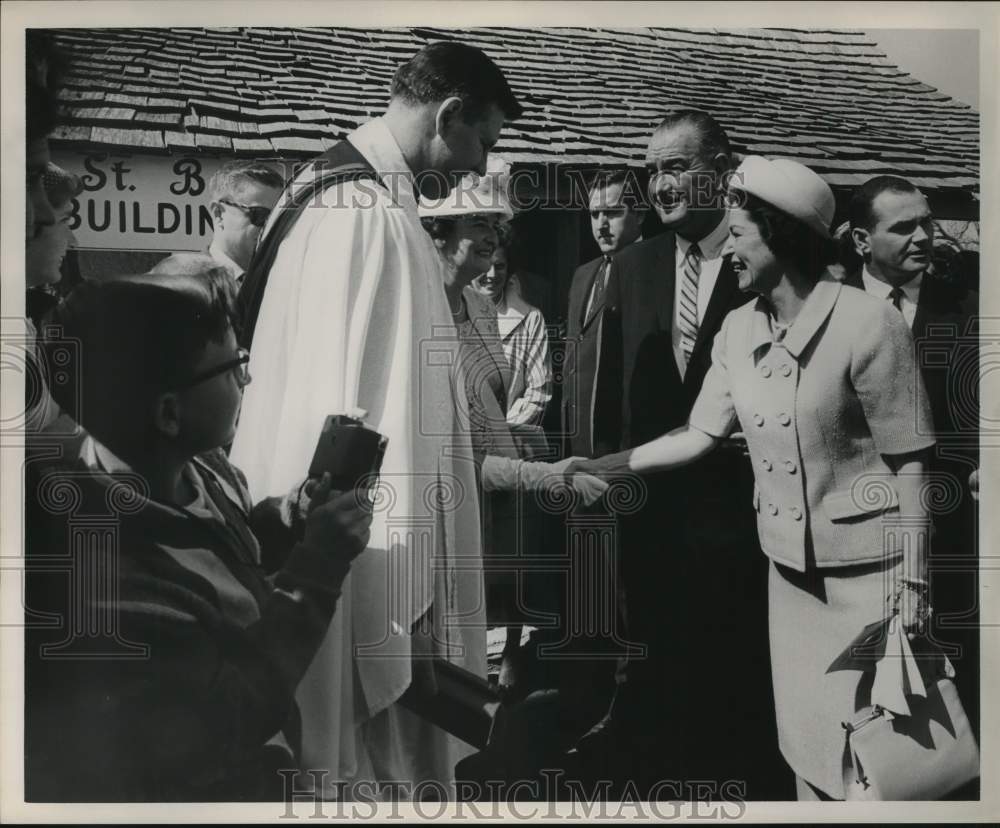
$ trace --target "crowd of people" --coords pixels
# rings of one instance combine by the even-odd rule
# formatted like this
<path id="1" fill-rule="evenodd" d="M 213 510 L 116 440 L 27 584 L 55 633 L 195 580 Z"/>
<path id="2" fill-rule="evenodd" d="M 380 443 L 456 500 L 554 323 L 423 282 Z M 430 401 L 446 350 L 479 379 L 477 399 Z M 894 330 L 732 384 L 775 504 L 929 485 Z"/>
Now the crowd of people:
<path id="1" fill-rule="evenodd" d="M 488 155 L 523 109 L 499 67 L 483 51 L 455 41 L 428 45 L 396 70 L 387 109 L 286 180 L 266 163 L 231 161 L 209 183 L 214 239 L 203 253 L 174 253 L 143 275 L 110 275 L 28 303 L 41 380 L 30 390 L 25 481 L 27 584 L 25 792 L 29 801 L 280 801 L 292 792 L 346 799 L 360 782 L 391 799 L 430 779 L 449 797 L 456 779 L 511 782 L 552 767 L 653 795 L 662 779 L 738 781 L 743 799 L 845 799 L 844 723 L 869 701 L 872 669 L 828 669 L 865 626 L 895 613 L 907 632 L 930 639 L 949 656 L 966 710 L 978 722 L 976 547 L 978 387 L 918 355 L 929 326 L 949 326 L 950 365 L 979 351 L 969 338 L 979 299 L 935 246 L 936 228 L 926 197 L 905 178 L 881 174 L 855 190 L 839 232 L 834 193 L 819 175 L 796 161 L 736 155 L 723 126 L 708 111 L 668 111 L 649 137 L 642 198 L 634 198 L 634 170 L 598 169 L 589 186 L 587 211 L 600 255 L 574 271 L 561 341 L 523 291 L 524 258 L 505 168 Z M 61 218 L 81 183 L 48 160 L 62 56 L 37 32 L 28 38 L 26 287 L 53 283 L 71 237 Z M 504 710 L 487 745 L 470 745 L 412 701 L 444 695 L 437 666 L 447 664 L 487 684 L 487 628 L 503 630 L 503 650 L 493 689 Z M 376 486 L 340 491 L 307 469 L 329 414 L 358 416 L 388 440 Z M 947 504 L 926 496 L 927 486 L 947 479 Z M 626 504 L 612 492 L 624 480 L 639 494 Z M 545 430 L 546 412 L 557 405 L 561 428 Z"/>

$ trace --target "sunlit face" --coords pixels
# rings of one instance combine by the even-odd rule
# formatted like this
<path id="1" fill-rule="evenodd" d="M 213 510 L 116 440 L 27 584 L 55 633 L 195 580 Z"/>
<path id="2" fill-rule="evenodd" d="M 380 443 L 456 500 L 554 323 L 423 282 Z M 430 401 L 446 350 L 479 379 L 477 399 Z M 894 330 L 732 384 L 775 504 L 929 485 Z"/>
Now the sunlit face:
<path id="1" fill-rule="evenodd" d="M 471 171 L 485 176 L 489 152 L 498 141 L 504 122 L 504 112 L 495 104 L 489 104 L 480 116 L 468 122 L 460 108 L 438 118 L 438 132 L 433 143 L 431 157 L 433 169 L 448 176 L 452 187 L 465 175 Z"/>
<path id="2" fill-rule="evenodd" d="M 29 143 L 26 148 L 26 202 L 25 207 L 26 283 L 29 287 L 44 284 L 47 276 L 45 251 L 53 242 L 52 231 L 56 222 L 56 217 L 46 194 L 44 186 L 44 174 L 50 159 L 47 139 L 43 138 Z"/>
<path id="3" fill-rule="evenodd" d="M 706 212 L 718 211 L 719 173 L 720 160 L 711 158 L 703 152 L 701 137 L 696 127 L 683 123 L 675 127 L 659 130 L 652 137 L 646 154 L 646 168 L 650 176 L 649 197 L 663 226 L 686 235 L 707 222 Z"/>
<path id="4" fill-rule="evenodd" d="M 28 288 L 58 282 L 61 277 L 61 265 L 69 248 L 76 245 L 76 239 L 69 226 L 73 202 L 66 202 L 52 209 L 55 224 L 48 224 L 40 226 L 39 235 L 26 246 L 26 269 Z"/>
<path id="5" fill-rule="evenodd" d="M 610 255 L 620 250 L 637 239 L 641 233 L 643 213 L 630 207 L 623 198 L 625 187 L 624 182 L 616 182 L 594 190 L 590 195 L 589 212 L 593 235 L 602 253 Z"/>
<path id="6" fill-rule="evenodd" d="M 438 247 L 446 261 L 454 268 L 461 282 L 468 285 L 475 278 L 491 269 L 493 264 L 492 257 L 498 246 L 498 228 L 501 221 L 501 214 L 472 214 L 457 217 L 454 229 L 448 238 L 438 241 Z"/>
<path id="7" fill-rule="evenodd" d="M 506 288 L 509 276 L 508 265 L 506 250 L 502 247 L 497 247 L 492 258 L 492 266 L 490 270 L 473 280 L 472 285 L 479 293 L 489 298 L 494 302 L 499 302 L 503 296 Z"/>
<path id="8" fill-rule="evenodd" d="M 893 285 L 904 285 L 931 265 L 934 233 L 932 214 L 924 196 L 918 192 L 904 193 L 885 191 L 877 196 L 872 204 L 874 223 L 871 229 L 855 228 L 852 232 L 856 247 L 866 262 L 871 273 Z"/>
<path id="9" fill-rule="evenodd" d="M 246 268 L 251 260 L 264 225 L 255 225 L 251 219 L 253 212 L 252 208 L 260 207 L 270 211 L 279 200 L 281 189 L 250 180 L 237 187 L 231 198 L 224 199 L 234 204 L 217 201 L 212 203 L 214 232 L 226 254 L 241 267 Z"/>
<path id="10" fill-rule="evenodd" d="M 761 235 L 760 230 L 750 217 L 748 211 L 738 208 L 730 208 L 729 213 L 729 248 L 732 252 L 732 265 L 737 274 L 738 286 L 744 292 L 766 293 L 776 285 L 781 276 L 781 269 L 778 261 Z"/>

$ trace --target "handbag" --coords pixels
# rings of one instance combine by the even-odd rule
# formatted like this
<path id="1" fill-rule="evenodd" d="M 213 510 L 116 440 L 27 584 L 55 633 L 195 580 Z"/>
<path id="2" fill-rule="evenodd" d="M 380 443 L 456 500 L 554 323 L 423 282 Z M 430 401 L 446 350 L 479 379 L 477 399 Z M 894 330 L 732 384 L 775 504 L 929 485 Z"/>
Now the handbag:
<path id="1" fill-rule="evenodd" d="M 897 713 L 878 702 L 865 707 L 853 723 L 843 723 L 850 762 L 844 764 L 845 799 L 867 801 L 924 800 L 938 799 L 979 776 L 979 752 L 975 737 L 952 680 L 954 670 L 944 657 L 945 675 L 925 686 L 906 637 L 898 625 L 891 635 L 895 638 L 893 652 L 881 661 L 901 686 L 892 703 Z M 892 698 L 892 693 L 878 692 L 873 688 L 873 696 Z"/>

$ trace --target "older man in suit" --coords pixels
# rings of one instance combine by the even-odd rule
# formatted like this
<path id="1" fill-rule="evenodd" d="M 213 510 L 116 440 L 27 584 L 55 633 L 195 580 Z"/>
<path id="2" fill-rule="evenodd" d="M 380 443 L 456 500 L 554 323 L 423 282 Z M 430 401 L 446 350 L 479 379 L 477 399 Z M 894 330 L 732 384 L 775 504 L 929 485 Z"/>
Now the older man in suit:
<path id="1" fill-rule="evenodd" d="M 617 744 L 647 742 L 638 749 L 639 767 L 652 775 L 683 772 L 689 778 L 747 781 L 747 795 L 763 795 L 767 768 L 780 766 L 769 711 L 764 567 L 754 527 L 752 470 L 739 442 L 733 441 L 705 464 L 651 478 L 646 506 L 623 521 L 623 567 L 629 640 L 646 646 L 646 658 L 633 658 L 605 725 Z M 633 447 L 686 423 L 711 361 L 712 341 L 726 313 L 748 300 L 739 291 L 730 256 L 725 254 L 728 230 L 724 200 L 726 180 L 733 167 L 731 146 L 724 130 L 708 113 L 684 109 L 667 116 L 655 130 L 648 147 L 649 197 L 666 232 L 629 248 L 615 259 L 615 275 L 604 303 L 621 331 L 622 367 L 619 389 L 623 448 Z"/>
<path id="2" fill-rule="evenodd" d="M 936 611 L 932 633 L 947 650 L 956 670 L 956 683 L 974 723 L 978 718 L 977 511 L 969 478 L 978 470 L 978 294 L 966 288 L 958 274 L 947 272 L 935 262 L 935 230 L 932 212 L 924 195 L 910 182 L 897 176 L 877 176 L 855 190 L 850 205 L 850 240 L 859 259 L 849 271 L 847 282 L 897 306 L 910 327 L 916 344 L 918 365 L 930 400 L 937 444 L 931 466 L 931 485 L 948 495 L 934 499 L 935 536 L 932 542 L 930 600 Z"/>

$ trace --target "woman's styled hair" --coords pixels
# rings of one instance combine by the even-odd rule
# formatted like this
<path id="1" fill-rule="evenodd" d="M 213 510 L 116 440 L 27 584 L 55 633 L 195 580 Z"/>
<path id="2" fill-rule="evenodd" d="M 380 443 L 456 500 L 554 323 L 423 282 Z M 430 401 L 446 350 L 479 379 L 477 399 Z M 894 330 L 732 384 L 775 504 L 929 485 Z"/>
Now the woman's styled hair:
<path id="1" fill-rule="evenodd" d="M 222 342 L 232 326 L 233 310 L 222 271 L 215 270 L 199 274 L 149 274 L 83 282 L 46 318 L 47 334 L 42 345 L 51 394 L 63 410 L 114 452 L 117 446 L 129 450 L 150 434 L 151 405 L 159 394 L 177 388 L 190 379 L 209 342 Z"/>
<path id="2" fill-rule="evenodd" d="M 57 165 L 50 162 L 47 166 L 43 178 L 43 186 L 49 203 L 56 209 L 66 206 L 71 200 L 78 197 L 83 191 L 83 183 L 80 177 L 63 169 Z"/>
<path id="3" fill-rule="evenodd" d="M 740 205 L 747 213 L 759 230 L 762 238 L 775 256 L 791 263 L 802 275 L 816 280 L 826 267 L 838 261 L 838 245 L 834 240 L 823 237 L 799 220 L 753 194 L 741 193 Z"/>
<path id="4" fill-rule="evenodd" d="M 427 233 L 435 240 L 444 240 L 450 237 L 454 233 L 458 221 L 456 217 L 423 217 L 421 220 L 422 225 Z"/>

